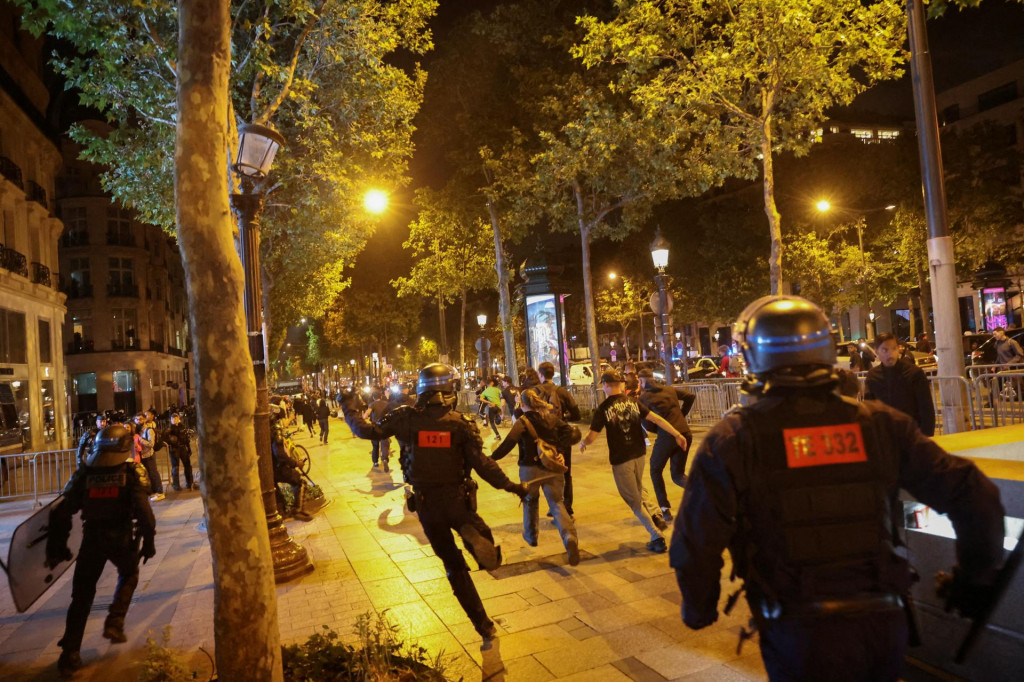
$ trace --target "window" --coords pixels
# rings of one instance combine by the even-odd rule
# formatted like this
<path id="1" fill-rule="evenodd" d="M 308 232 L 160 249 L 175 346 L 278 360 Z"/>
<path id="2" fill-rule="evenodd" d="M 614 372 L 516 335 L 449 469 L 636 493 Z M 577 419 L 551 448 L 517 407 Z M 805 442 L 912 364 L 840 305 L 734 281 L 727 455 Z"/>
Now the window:
<path id="1" fill-rule="evenodd" d="M 898 138 L 900 134 L 900 130 L 878 130 L 877 133 L 877 138 L 880 140 L 894 140 Z"/>
<path id="2" fill-rule="evenodd" d="M 48 364 L 52 363 L 52 353 L 51 342 L 50 323 L 48 320 L 38 319 L 38 332 L 39 360 L 41 364 Z"/>
<path id="3" fill-rule="evenodd" d="M 137 296 L 137 289 L 135 282 L 132 259 L 128 258 L 108 258 L 108 295 L 119 296 Z"/>
<path id="4" fill-rule="evenodd" d="M 41 382 L 43 417 L 43 429 L 45 441 L 49 443 L 56 441 L 57 436 L 55 407 L 56 401 L 56 397 L 54 391 L 54 380 L 44 380 Z"/>
<path id="5" fill-rule="evenodd" d="M 92 317 L 88 314 L 77 314 L 72 316 L 72 341 L 70 347 L 70 352 L 90 351 L 94 349 L 93 343 L 92 326 Z"/>
<path id="6" fill-rule="evenodd" d="M 90 261 L 88 257 L 69 258 L 70 277 L 79 287 L 84 288 L 91 285 Z"/>
<path id="7" fill-rule="evenodd" d="M 136 336 L 136 310 L 133 308 L 115 308 L 111 309 L 112 319 L 112 348 L 116 350 L 123 349 L 134 348 L 138 347 L 138 342 Z"/>
<path id="8" fill-rule="evenodd" d="M 940 121 L 944 124 L 952 123 L 960 120 L 960 111 L 959 104 L 954 103 L 944 108 L 940 114 Z"/>
<path id="9" fill-rule="evenodd" d="M 114 370 L 113 375 L 114 409 L 125 413 L 130 416 L 138 412 L 137 400 L 138 384 L 138 372 L 134 370 Z"/>
<path id="10" fill-rule="evenodd" d="M 981 94 L 978 97 L 978 111 L 984 111 L 1012 101 L 1017 98 L 1017 86 L 1015 81 L 1011 81 Z"/>
<path id="11" fill-rule="evenodd" d="M 96 411 L 98 406 L 97 393 L 98 395 L 96 373 L 84 373 L 75 375 L 72 377 L 73 390 L 77 398 L 77 412 L 87 412 Z"/>
<path id="12" fill-rule="evenodd" d="M 87 213 L 85 207 L 68 207 L 63 210 L 64 218 L 64 223 L 70 235 L 87 232 Z"/>
<path id="13" fill-rule="evenodd" d="M 127 246 L 134 246 L 131 227 L 131 219 L 127 211 L 118 206 L 109 206 L 107 209 L 107 226 L 108 244 L 113 244 Z"/>
<path id="14" fill-rule="evenodd" d="M 26 317 L 24 313 L 2 309 L 0 309 L 0 362 L 11 364 L 27 364 Z"/>
<path id="15" fill-rule="evenodd" d="M 868 142 L 872 141 L 874 135 L 874 131 L 869 129 L 861 129 L 851 128 L 850 133 L 859 139 L 863 141 Z"/>

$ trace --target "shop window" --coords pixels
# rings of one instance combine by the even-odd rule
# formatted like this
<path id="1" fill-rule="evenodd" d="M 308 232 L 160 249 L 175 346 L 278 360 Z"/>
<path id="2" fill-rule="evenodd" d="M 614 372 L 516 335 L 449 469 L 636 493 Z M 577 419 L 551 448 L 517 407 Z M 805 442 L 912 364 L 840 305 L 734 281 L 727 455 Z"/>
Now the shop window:
<path id="1" fill-rule="evenodd" d="M 114 409 L 122 412 L 129 418 L 135 415 L 138 411 L 138 395 L 139 381 L 138 372 L 134 370 L 115 370 L 113 376 Z"/>
<path id="2" fill-rule="evenodd" d="M 98 411 L 98 401 L 97 378 L 95 373 L 81 373 L 73 376 L 72 381 L 73 390 L 77 398 L 77 412 L 93 412 Z"/>
<path id="3" fill-rule="evenodd" d="M 57 437 L 57 425 L 55 408 L 56 402 L 56 397 L 54 391 L 54 380 L 44 380 L 41 382 L 43 418 L 42 421 L 45 441 L 48 443 L 56 441 Z"/>

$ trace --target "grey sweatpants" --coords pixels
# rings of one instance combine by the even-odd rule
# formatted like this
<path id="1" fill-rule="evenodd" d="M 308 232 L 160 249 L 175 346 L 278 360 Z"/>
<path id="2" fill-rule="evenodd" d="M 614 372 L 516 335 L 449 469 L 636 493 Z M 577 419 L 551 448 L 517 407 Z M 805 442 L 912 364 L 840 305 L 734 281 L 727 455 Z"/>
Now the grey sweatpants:
<path id="1" fill-rule="evenodd" d="M 619 464 L 612 465 L 614 478 L 619 494 L 650 534 L 651 540 L 664 537 L 653 523 L 652 515 L 659 514 L 661 510 L 652 502 L 648 492 L 644 487 L 644 472 L 646 461 L 646 453 L 640 456 Z"/>

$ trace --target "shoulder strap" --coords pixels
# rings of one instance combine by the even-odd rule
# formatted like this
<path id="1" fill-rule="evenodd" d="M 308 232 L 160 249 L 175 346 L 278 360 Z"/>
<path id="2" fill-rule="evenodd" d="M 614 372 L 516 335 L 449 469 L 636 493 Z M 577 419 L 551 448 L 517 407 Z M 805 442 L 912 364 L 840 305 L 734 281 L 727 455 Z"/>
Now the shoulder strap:
<path id="1" fill-rule="evenodd" d="M 538 435 L 533 424 L 525 413 L 522 418 L 524 425 L 526 429 L 530 435 L 536 442 L 541 440 Z"/>

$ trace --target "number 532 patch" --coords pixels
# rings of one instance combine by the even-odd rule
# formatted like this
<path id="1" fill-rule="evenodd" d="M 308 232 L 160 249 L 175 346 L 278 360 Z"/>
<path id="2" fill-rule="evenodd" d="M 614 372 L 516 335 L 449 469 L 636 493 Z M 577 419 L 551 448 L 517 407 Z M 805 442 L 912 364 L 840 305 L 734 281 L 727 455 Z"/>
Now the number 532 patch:
<path id="1" fill-rule="evenodd" d="M 783 430 L 788 468 L 794 468 L 860 462 L 867 461 L 860 425 L 856 423 Z"/>

